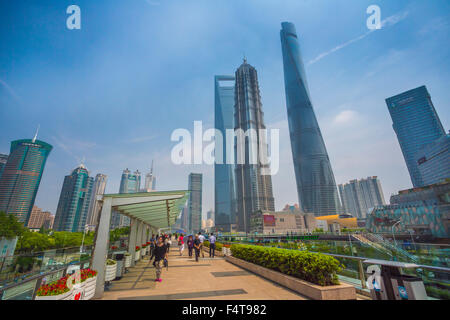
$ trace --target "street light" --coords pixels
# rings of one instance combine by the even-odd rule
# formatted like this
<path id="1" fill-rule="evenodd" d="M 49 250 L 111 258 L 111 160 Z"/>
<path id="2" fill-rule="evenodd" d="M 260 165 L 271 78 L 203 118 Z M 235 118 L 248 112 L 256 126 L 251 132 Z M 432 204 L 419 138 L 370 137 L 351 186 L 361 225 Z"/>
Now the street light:
<path id="1" fill-rule="evenodd" d="M 394 232 L 394 228 L 397 224 L 401 223 L 401 220 L 398 220 L 397 222 L 392 225 L 392 232 L 395 245 L 397 246 L 397 245 Z"/>
<path id="2" fill-rule="evenodd" d="M 82 241 L 80 248 L 80 253 L 84 252 L 83 251 L 83 248 L 85 236 L 88 225 L 86 223 L 84 230 Z"/>

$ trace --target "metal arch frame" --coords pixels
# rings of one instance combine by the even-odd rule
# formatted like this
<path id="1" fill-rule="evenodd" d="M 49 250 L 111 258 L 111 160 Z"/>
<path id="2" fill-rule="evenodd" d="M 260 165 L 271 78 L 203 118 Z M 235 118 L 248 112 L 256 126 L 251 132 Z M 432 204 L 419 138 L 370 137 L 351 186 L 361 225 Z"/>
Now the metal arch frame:
<path id="1" fill-rule="evenodd" d="M 135 251 L 135 246 L 144 243 L 146 235 L 145 231 L 149 228 L 156 230 L 173 225 L 178 217 L 182 207 L 188 200 L 189 191 L 181 190 L 177 191 L 169 191 L 126 194 L 106 194 L 102 196 L 98 196 L 96 200 L 101 206 L 96 233 L 96 237 L 92 257 L 91 267 L 98 272 L 97 276 L 96 287 L 94 298 L 102 298 L 104 291 L 105 268 L 109 242 L 109 231 L 112 210 L 129 217 L 131 221 L 128 252 L 134 257 Z M 132 265 L 134 265 L 134 258 L 132 258 Z"/>

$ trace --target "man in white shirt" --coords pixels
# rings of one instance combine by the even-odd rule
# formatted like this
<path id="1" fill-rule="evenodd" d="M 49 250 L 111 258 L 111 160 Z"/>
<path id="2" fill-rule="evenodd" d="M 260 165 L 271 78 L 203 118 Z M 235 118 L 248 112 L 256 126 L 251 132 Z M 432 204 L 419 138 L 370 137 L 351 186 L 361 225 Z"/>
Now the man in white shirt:
<path id="1" fill-rule="evenodd" d="M 200 251 L 202 255 L 202 258 L 204 258 L 203 243 L 205 239 L 205 238 L 201 233 L 200 231 L 198 234 L 199 235 L 200 245 Z"/>
<path id="2" fill-rule="evenodd" d="M 214 258 L 215 256 L 216 236 L 215 238 L 214 233 L 211 233 L 211 234 L 209 238 L 210 245 L 209 249 L 209 253 L 210 257 Z"/>

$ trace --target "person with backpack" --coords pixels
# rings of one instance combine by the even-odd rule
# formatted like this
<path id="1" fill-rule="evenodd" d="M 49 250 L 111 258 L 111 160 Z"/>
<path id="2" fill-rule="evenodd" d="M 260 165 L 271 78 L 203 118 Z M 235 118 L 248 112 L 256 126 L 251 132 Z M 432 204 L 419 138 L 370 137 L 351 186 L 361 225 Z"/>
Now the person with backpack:
<path id="1" fill-rule="evenodd" d="M 161 277 L 162 269 L 160 262 L 166 260 L 167 260 L 167 252 L 168 254 L 167 248 L 163 241 L 163 237 L 161 236 L 160 236 L 156 245 L 154 251 L 155 260 L 153 264 L 155 266 L 156 272 L 156 277 L 155 281 L 159 282 L 163 282 L 162 281 Z"/>
<path id="2" fill-rule="evenodd" d="M 187 242 L 189 257 L 192 257 L 192 253 L 194 245 L 194 241 L 192 237 L 192 235 L 189 235 Z"/>

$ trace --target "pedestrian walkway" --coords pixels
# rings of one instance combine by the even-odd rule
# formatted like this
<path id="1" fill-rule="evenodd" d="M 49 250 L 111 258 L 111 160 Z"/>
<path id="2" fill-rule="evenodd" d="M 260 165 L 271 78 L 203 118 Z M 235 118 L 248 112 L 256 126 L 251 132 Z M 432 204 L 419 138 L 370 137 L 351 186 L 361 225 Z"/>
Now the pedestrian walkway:
<path id="1" fill-rule="evenodd" d="M 175 299 L 204 300 L 251 300 L 255 299 L 266 300 L 303 300 L 307 299 L 299 294 L 229 263 L 220 257 L 210 258 L 206 252 L 205 258 L 200 258 L 199 262 L 195 262 L 195 258 L 189 258 L 185 249 L 184 256 L 180 256 L 177 247 L 170 249 L 169 260 L 169 270 L 163 269 L 161 283 L 155 281 L 155 269 L 147 256 L 136 264 L 121 280 L 113 281 L 109 291 L 105 291 L 103 300 L 171 300 Z"/>

